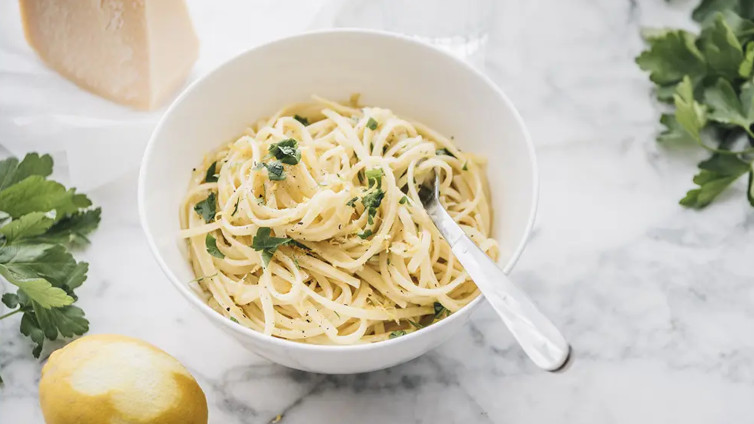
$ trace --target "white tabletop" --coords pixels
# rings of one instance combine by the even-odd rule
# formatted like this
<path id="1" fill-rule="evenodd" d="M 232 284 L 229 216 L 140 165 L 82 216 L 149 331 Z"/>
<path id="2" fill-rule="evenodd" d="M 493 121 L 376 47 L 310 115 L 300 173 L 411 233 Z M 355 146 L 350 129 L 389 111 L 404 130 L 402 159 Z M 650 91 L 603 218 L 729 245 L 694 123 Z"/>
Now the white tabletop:
<path id="1" fill-rule="evenodd" d="M 615 423 L 742 423 L 754 420 L 754 214 L 738 185 L 703 212 L 685 210 L 676 203 L 690 187 L 698 156 L 695 151 L 663 148 L 654 142 L 659 111 L 651 96 L 648 80 L 632 61 L 642 46 L 638 33 L 641 26 L 690 25 L 687 13 L 693 2 L 560 0 L 503 0 L 496 9 L 486 64 L 487 73 L 508 93 L 528 123 L 537 147 L 542 179 L 540 211 L 532 240 L 512 275 L 561 328 L 574 347 L 575 362 L 567 372 L 554 375 L 541 372 L 530 363 L 486 305 L 476 312 L 470 325 L 445 345 L 407 364 L 374 373 L 349 376 L 316 375 L 287 369 L 260 359 L 217 330 L 174 291 L 151 256 L 137 219 L 136 180 L 139 155 L 159 113 L 136 113 L 85 93 L 44 67 L 23 41 L 16 2 L 4 1 L 0 7 L 0 144 L 13 153 L 39 149 L 54 152 L 60 176 L 84 190 L 103 210 L 103 222 L 80 257 L 91 263 L 89 278 L 78 292 L 93 333 L 119 333 L 145 339 L 174 355 L 192 371 L 208 396 L 211 423 L 267 423 L 280 413 L 284 423 Z M 330 19 L 317 2 L 301 0 L 214 3 L 195 1 L 190 4 L 203 46 L 193 78 L 241 50 L 266 40 L 324 24 Z M 43 423 L 36 394 L 41 363 L 30 356 L 31 344 L 17 332 L 18 321 L 11 318 L 0 322 L 0 368 L 6 385 L 0 389 L 0 423 Z M 360 13 L 354 5 L 347 13 Z"/>

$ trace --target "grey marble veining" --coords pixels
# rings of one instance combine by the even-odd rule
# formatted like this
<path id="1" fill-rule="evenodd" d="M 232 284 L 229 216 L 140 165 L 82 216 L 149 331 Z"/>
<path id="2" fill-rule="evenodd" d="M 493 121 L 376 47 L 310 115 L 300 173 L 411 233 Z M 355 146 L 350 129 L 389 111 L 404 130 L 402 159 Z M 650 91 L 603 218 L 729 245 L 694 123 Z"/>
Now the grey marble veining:
<path id="1" fill-rule="evenodd" d="M 136 173 L 135 168 L 88 192 L 103 209 L 103 224 L 81 256 L 92 264 L 89 279 L 80 291 L 80 301 L 92 323 L 92 332 L 122 333 L 148 340 L 176 356 L 197 376 L 209 399 L 211 423 L 268 423 L 281 413 L 283 423 L 627 423 L 751 423 L 754 418 L 754 215 L 738 185 L 703 212 L 687 211 L 676 204 L 689 187 L 699 153 L 691 149 L 662 147 L 654 143 L 659 107 L 652 99 L 647 78 L 632 62 L 642 45 L 638 32 L 642 26 L 693 26 L 688 18 L 692 1 L 627 0 L 502 0 L 497 3 L 485 69 L 512 99 L 528 123 L 537 147 L 542 181 L 539 218 L 531 242 L 513 273 L 515 278 L 562 329 L 573 345 L 575 360 L 566 373 L 544 374 L 529 363 L 487 305 L 480 308 L 462 333 L 434 351 L 407 364 L 374 373 L 348 376 L 324 376 L 288 370 L 252 355 L 214 328 L 173 291 L 149 253 L 136 214 Z M 35 392 L 41 364 L 29 356 L 30 344 L 16 333 L 17 320 L 0 321 L 0 365 L 6 384 L 0 391 L 0 423 L 42 423 Z M 42 72 L 31 66 L 9 66 L 0 61 L 0 90 L 12 90 L 13 96 L 0 96 L 0 105 L 6 118 L 33 110 L 21 95 L 44 89 L 24 84 L 19 72 Z M 197 28 L 206 36 L 201 71 L 247 44 L 228 45 L 223 38 L 241 31 L 211 26 L 228 18 L 216 7 Z M 264 1 L 257 9 L 283 15 L 280 9 L 302 7 L 288 31 L 299 31 L 314 24 L 301 17 L 317 8 L 286 0 L 276 6 Z M 19 121 L 0 117 L 2 134 L 21 134 Z M 18 63 L 34 63 L 25 49 L 5 49 L 2 56 L 22 58 Z M 55 79 L 56 94 L 80 95 Z M 138 118 L 145 127 L 154 117 Z M 3 47 L 19 45 L 5 38 Z M 12 26 L 2 36 L 13 36 Z M 347 25 L 348 16 L 337 21 Z"/>

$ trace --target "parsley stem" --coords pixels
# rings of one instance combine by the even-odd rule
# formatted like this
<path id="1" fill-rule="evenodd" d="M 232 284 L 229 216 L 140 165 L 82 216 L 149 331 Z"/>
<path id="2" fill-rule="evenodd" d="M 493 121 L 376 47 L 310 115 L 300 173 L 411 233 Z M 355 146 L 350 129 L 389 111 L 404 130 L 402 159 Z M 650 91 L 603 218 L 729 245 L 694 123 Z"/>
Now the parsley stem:
<path id="1" fill-rule="evenodd" d="M 700 137 L 695 139 L 699 146 L 713 153 L 725 155 L 737 155 L 754 153 L 754 148 L 748 148 L 741 150 L 737 151 L 733 151 L 729 150 L 719 149 L 709 146 L 702 141 Z M 754 135 L 751 136 L 754 138 Z"/>
<path id="2" fill-rule="evenodd" d="M 754 148 L 747 148 L 742 150 L 736 151 L 727 150 L 714 148 L 703 144 L 700 145 L 710 152 L 725 155 L 738 155 L 754 153 Z"/>
<path id="3" fill-rule="evenodd" d="M 0 316 L 0 320 L 4 319 L 22 311 L 21 308 L 19 308 L 15 310 Z"/>

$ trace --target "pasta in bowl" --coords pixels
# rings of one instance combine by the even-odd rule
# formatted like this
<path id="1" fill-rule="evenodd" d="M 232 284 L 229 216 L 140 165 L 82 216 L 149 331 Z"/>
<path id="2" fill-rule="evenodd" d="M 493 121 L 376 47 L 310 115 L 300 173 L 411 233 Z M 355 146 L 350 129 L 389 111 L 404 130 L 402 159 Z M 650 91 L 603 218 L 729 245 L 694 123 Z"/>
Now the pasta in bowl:
<path id="1" fill-rule="evenodd" d="M 271 336 L 305 343 L 346 345 L 386 340 L 417 331 L 461 309 L 480 293 L 458 262 L 421 205 L 417 186 L 429 175 L 441 174 L 441 198 L 453 217 L 490 257 L 497 259 L 498 243 L 490 237 L 491 213 L 483 158 L 459 151 L 452 141 L 420 123 L 408 121 L 381 107 L 359 107 L 356 95 L 348 105 L 315 97 L 313 102 L 295 104 L 253 124 L 242 137 L 207 155 L 193 173 L 189 190 L 180 210 L 182 234 L 188 241 L 189 256 L 197 279 L 191 285 L 214 310 L 236 323 Z"/>
<path id="2" fill-rule="evenodd" d="M 138 193 L 140 221 L 155 259 L 177 292 L 219 330 L 236 339 L 245 348 L 276 363 L 306 371 L 337 374 L 372 371 L 408 361 L 439 345 L 460 330 L 483 301 L 421 211 L 414 192 L 434 170 L 442 179 L 443 203 L 502 269 L 510 271 L 523 250 L 532 227 L 537 199 L 537 173 L 532 145 L 523 122 L 506 96 L 485 76 L 452 56 L 402 36 L 361 30 L 330 30 L 294 36 L 256 47 L 223 64 L 188 87 L 165 112 L 148 143 L 140 171 Z M 361 93 L 359 104 L 310 98 L 315 93 L 327 99 L 346 99 L 353 93 Z M 197 337 L 211 345 L 224 335 L 204 330 Z M 211 352 L 211 360 L 222 361 L 236 352 Z"/>

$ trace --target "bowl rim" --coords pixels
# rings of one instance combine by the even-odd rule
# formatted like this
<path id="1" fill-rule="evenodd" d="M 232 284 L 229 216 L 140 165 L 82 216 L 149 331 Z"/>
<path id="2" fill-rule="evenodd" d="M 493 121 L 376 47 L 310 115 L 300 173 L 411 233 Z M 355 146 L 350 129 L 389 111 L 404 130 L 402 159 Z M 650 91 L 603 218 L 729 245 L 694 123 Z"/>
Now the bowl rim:
<path id="1" fill-rule="evenodd" d="M 328 345 L 310 344 L 274 337 L 234 323 L 217 313 L 183 282 L 175 274 L 163 259 L 152 234 L 149 229 L 145 200 L 147 187 L 146 178 L 146 169 L 156 144 L 157 135 L 161 132 L 167 118 L 182 101 L 201 84 L 221 69 L 260 49 L 304 38 L 323 36 L 354 35 L 387 38 L 428 50 L 456 63 L 481 80 L 498 96 L 509 109 L 516 124 L 520 127 L 529 156 L 532 182 L 532 197 L 529 216 L 525 225 L 523 236 L 509 258 L 503 269 L 506 274 L 510 272 L 519 259 L 530 237 L 537 214 L 539 190 L 539 173 L 537 159 L 533 141 L 522 117 L 512 102 L 497 84 L 489 77 L 467 62 L 439 48 L 404 35 L 381 30 L 349 28 L 333 28 L 307 31 L 276 39 L 248 48 L 216 66 L 193 81 L 176 97 L 162 115 L 152 131 L 142 158 L 138 179 L 137 198 L 140 223 L 153 256 L 174 287 L 196 308 L 211 319 L 238 334 L 282 348 L 288 348 L 313 352 L 356 352 L 390 347 L 426 336 L 470 314 L 485 298 L 481 294 L 459 310 L 438 322 L 400 337 L 372 343 L 349 345 Z"/>

